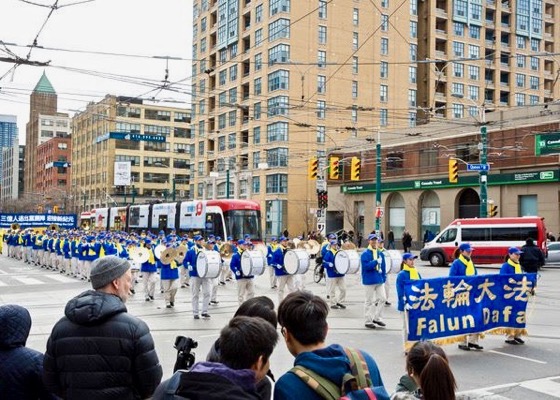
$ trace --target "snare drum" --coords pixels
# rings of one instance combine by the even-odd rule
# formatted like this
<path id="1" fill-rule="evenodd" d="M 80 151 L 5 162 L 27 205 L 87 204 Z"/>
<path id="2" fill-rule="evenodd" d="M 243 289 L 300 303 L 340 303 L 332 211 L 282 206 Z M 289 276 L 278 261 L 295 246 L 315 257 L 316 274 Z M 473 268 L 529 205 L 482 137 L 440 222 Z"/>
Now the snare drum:
<path id="1" fill-rule="evenodd" d="M 266 264 L 266 259 L 263 255 L 260 250 L 247 250 L 242 253 L 241 260 L 241 270 L 244 276 L 258 275 L 262 275 L 264 272 Z"/>
<path id="2" fill-rule="evenodd" d="M 288 275 L 301 274 L 305 274 L 309 268 L 310 262 L 310 258 L 309 254 L 306 250 L 302 249 L 295 249 L 286 251 L 284 258 L 284 269 Z"/>
<path id="3" fill-rule="evenodd" d="M 402 263 L 402 256 L 399 250 L 387 250 L 384 252 L 386 263 L 386 273 L 397 274 L 400 272 L 400 268 Z"/>
<path id="4" fill-rule="evenodd" d="M 354 250 L 341 250 L 336 253 L 334 261 L 334 267 L 337 273 L 342 274 L 354 274 L 358 272 L 360 267 L 360 258 L 358 252 Z"/>
<path id="5" fill-rule="evenodd" d="M 202 278 L 217 278 L 220 272 L 220 268 L 221 258 L 220 253 L 216 251 L 199 251 L 196 261 L 196 268 L 198 276 Z"/>

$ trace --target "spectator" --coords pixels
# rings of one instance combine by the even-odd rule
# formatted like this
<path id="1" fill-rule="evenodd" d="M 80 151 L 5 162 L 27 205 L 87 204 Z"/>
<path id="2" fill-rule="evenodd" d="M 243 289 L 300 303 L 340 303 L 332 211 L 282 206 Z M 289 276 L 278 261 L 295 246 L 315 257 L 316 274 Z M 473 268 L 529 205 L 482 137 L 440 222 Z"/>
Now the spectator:
<path id="1" fill-rule="evenodd" d="M 363 237 L 363 236 L 362 232 L 358 232 L 357 237 L 357 247 L 360 248 L 362 247 Z"/>
<path id="2" fill-rule="evenodd" d="M 226 327 L 222 329 L 219 339 L 220 346 L 219 353 L 219 362 L 197 362 L 189 372 L 179 372 L 180 378 L 178 389 L 173 393 L 186 399 L 225 400 L 241 400 L 264 399 L 257 391 L 257 383 L 264 379 L 269 369 L 269 359 L 278 340 L 278 335 L 275 328 L 267 321 L 259 317 L 238 316 L 232 319 Z M 153 399 L 157 400 L 164 399 L 167 391 L 163 383 L 158 389 Z"/>
<path id="3" fill-rule="evenodd" d="M 449 272 L 449 276 L 477 276 L 477 270 L 472 260 L 472 254 L 473 248 L 467 243 L 463 243 L 455 250 L 454 257 L 455 259 L 450 268 Z M 478 344 L 480 334 L 474 333 L 465 336 L 464 342 L 458 345 L 459 349 L 467 351 L 472 349 L 477 350 L 483 350 L 483 347 Z"/>
<path id="4" fill-rule="evenodd" d="M 273 301 L 265 296 L 258 296 L 246 301 L 239 307 L 234 316 L 234 318 L 240 316 L 255 317 L 259 317 L 267 321 L 276 329 L 277 327 L 277 316 L 275 310 Z M 272 383 L 275 379 L 269 369 L 267 375 L 270 379 L 263 379 L 256 384 L 256 391 L 260 394 L 262 399 L 272 399 Z M 219 362 L 220 358 L 220 341 L 218 338 L 207 355 L 206 361 L 213 362 Z"/>
<path id="5" fill-rule="evenodd" d="M 66 399 L 94 400 L 99 399 L 116 399 L 120 400 L 146 398 L 150 397 L 161 380 L 162 369 L 154 348 L 154 343 L 148 327 L 144 322 L 128 313 L 125 305 L 131 285 L 130 263 L 115 256 L 107 256 L 94 261 L 91 271 L 91 281 L 93 289 L 82 293 L 68 302 L 65 309 L 65 315 L 54 327 L 48 340 L 44 363 L 44 380 L 48 389 Z"/>
<path id="6" fill-rule="evenodd" d="M 0 398 L 4 400 L 21 400 L 56 399 L 53 395 L 49 394 L 42 381 L 43 359 L 43 354 L 35 350 L 25 347 L 29 334 L 32 322 L 28 310 L 18 305 L 5 305 L 0 307 Z"/>
<path id="7" fill-rule="evenodd" d="M 387 249 L 395 249 L 395 240 L 394 233 L 391 229 L 388 233 L 388 244 Z"/>
<path id="8" fill-rule="evenodd" d="M 545 263 L 544 255 L 540 248 L 534 244 L 533 238 L 527 238 L 526 243 L 521 249 L 522 253 L 520 258 L 520 262 L 524 271 L 530 273 L 536 273 Z"/>
<path id="9" fill-rule="evenodd" d="M 311 371 L 330 381 L 340 389 L 345 374 L 351 374 L 350 360 L 345 348 L 337 344 L 326 346 L 325 341 L 328 330 L 327 317 L 329 308 L 325 301 L 309 292 L 300 291 L 289 294 L 278 307 L 278 321 L 282 328 L 281 331 L 288 349 L 295 358 L 294 365 Z M 319 400 L 323 398 L 305 381 L 292 369 L 286 373 L 279 379 L 274 388 L 274 400 L 280 400 L 292 399 Z M 370 355 L 363 351 L 358 351 L 366 363 L 372 384 L 375 389 L 378 399 L 387 398 L 380 373 L 376 363 Z"/>
<path id="10" fill-rule="evenodd" d="M 394 400 L 423 399 L 428 400 L 456 400 L 455 391 L 457 387 L 455 379 L 448 362 L 447 357 L 443 349 L 428 341 L 422 341 L 416 343 L 411 349 L 407 356 L 406 363 L 407 374 L 402 377 L 397 385 L 396 392 L 391 399 Z"/>
<path id="11" fill-rule="evenodd" d="M 405 253 L 409 252 L 411 251 L 412 241 L 412 237 L 408 231 L 406 230 L 403 231 L 402 241 L 403 249 Z"/>

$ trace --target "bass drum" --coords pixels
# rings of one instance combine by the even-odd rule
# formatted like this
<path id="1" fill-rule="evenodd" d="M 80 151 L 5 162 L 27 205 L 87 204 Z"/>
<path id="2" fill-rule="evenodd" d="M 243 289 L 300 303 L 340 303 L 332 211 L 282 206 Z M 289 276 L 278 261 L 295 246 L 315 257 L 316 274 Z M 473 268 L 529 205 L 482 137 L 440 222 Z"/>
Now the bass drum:
<path id="1" fill-rule="evenodd" d="M 305 274 L 309 268 L 310 262 L 310 258 L 309 254 L 306 250 L 302 249 L 295 249 L 286 251 L 284 258 L 284 269 L 288 275 Z"/>
<path id="2" fill-rule="evenodd" d="M 360 257 L 357 251 L 353 250 L 341 250 L 336 253 L 334 261 L 334 267 L 338 274 L 355 274 L 359 271 L 360 267 Z"/>
<path id="3" fill-rule="evenodd" d="M 386 261 L 386 273 L 397 274 L 400 272 L 402 261 L 402 255 L 399 250 L 386 250 L 384 253 Z"/>
<path id="4" fill-rule="evenodd" d="M 196 261 L 196 268 L 198 276 L 202 278 L 217 278 L 220 273 L 220 269 L 221 259 L 220 253 L 216 251 L 202 251 L 198 253 Z"/>
<path id="5" fill-rule="evenodd" d="M 264 255 L 258 250 L 247 250 L 242 253 L 241 260 L 241 269 L 244 276 L 255 276 L 263 274 L 266 266 L 266 259 Z"/>

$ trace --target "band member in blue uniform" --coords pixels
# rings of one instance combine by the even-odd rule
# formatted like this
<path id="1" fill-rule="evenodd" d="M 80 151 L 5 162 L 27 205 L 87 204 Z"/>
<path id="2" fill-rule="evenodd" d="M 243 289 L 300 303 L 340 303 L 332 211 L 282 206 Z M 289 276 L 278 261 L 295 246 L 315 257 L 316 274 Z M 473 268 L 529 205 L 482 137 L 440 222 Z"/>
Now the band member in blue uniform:
<path id="1" fill-rule="evenodd" d="M 377 325 L 383 327 L 386 325 L 382 320 L 382 314 L 386 299 L 384 284 L 386 275 L 385 259 L 383 253 L 377 248 L 377 242 L 378 236 L 371 233 L 368 237 L 368 246 L 365 251 L 361 254 L 362 282 L 366 289 L 365 298 L 364 309 L 365 327 L 374 329 Z"/>

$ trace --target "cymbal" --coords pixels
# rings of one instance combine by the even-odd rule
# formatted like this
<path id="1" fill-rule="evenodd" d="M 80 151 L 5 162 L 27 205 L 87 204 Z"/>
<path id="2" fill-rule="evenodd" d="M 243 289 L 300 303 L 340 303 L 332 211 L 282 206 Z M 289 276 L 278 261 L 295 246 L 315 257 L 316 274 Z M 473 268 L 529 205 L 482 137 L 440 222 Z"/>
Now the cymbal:
<path id="1" fill-rule="evenodd" d="M 155 247 L 154 252 L 155 256 L 159 259 L 161 259 L 161 255 L 162 253 L 166 248 L 166 246 L 164 244 L 160 244 Z"/>
<path id="2" fill-rule="evenodd" d="M 176 247 L 175 249 L 176 253 L 175 260 L 176 262 L 181 263 L 183 262 L 186 256 L 187 251 L 187 247 L 183 245 Z"/>
<path id="3" fill-rule="evenodd" d="M 175 248 L 167 248 L 161 252 L 161 256 L 159 257 L 162 263 L 167 265 L 172 263 L 171 262 L 175 259 L 177 253 Z"/>
<path id="4" fill-rule="evenodd" d="M 321 246 L 316 240 L 312 239 L 311 238 L 308 242 L 310 248 L 307 252 L 311 255 L 315 255 L 320 252 Z"/>
<path id="5" fill-rule="evenodd" d="M 231 244 L 227 243 L 225 243 L 221 245 L 219 250 L 222 259 L 229 259 L 231 258 L 233 254 L 233 250 Z"/>
<path id="6" fill-rule="evenodd" d="M 149 260 L 149 250 L 143 247 L 136 247 L 132 249 L 131 249 L 129 253 L 132 260 L 138 263 L 143 263 Z"/>
<path id="7" fill-rule="evenodd" d="M 350 242 L 344 242 L 343 244 L 342 242 L 341 249 L 344 250 L 354 250 L 356 249 L 356 245 L 354 243 Z"/>

